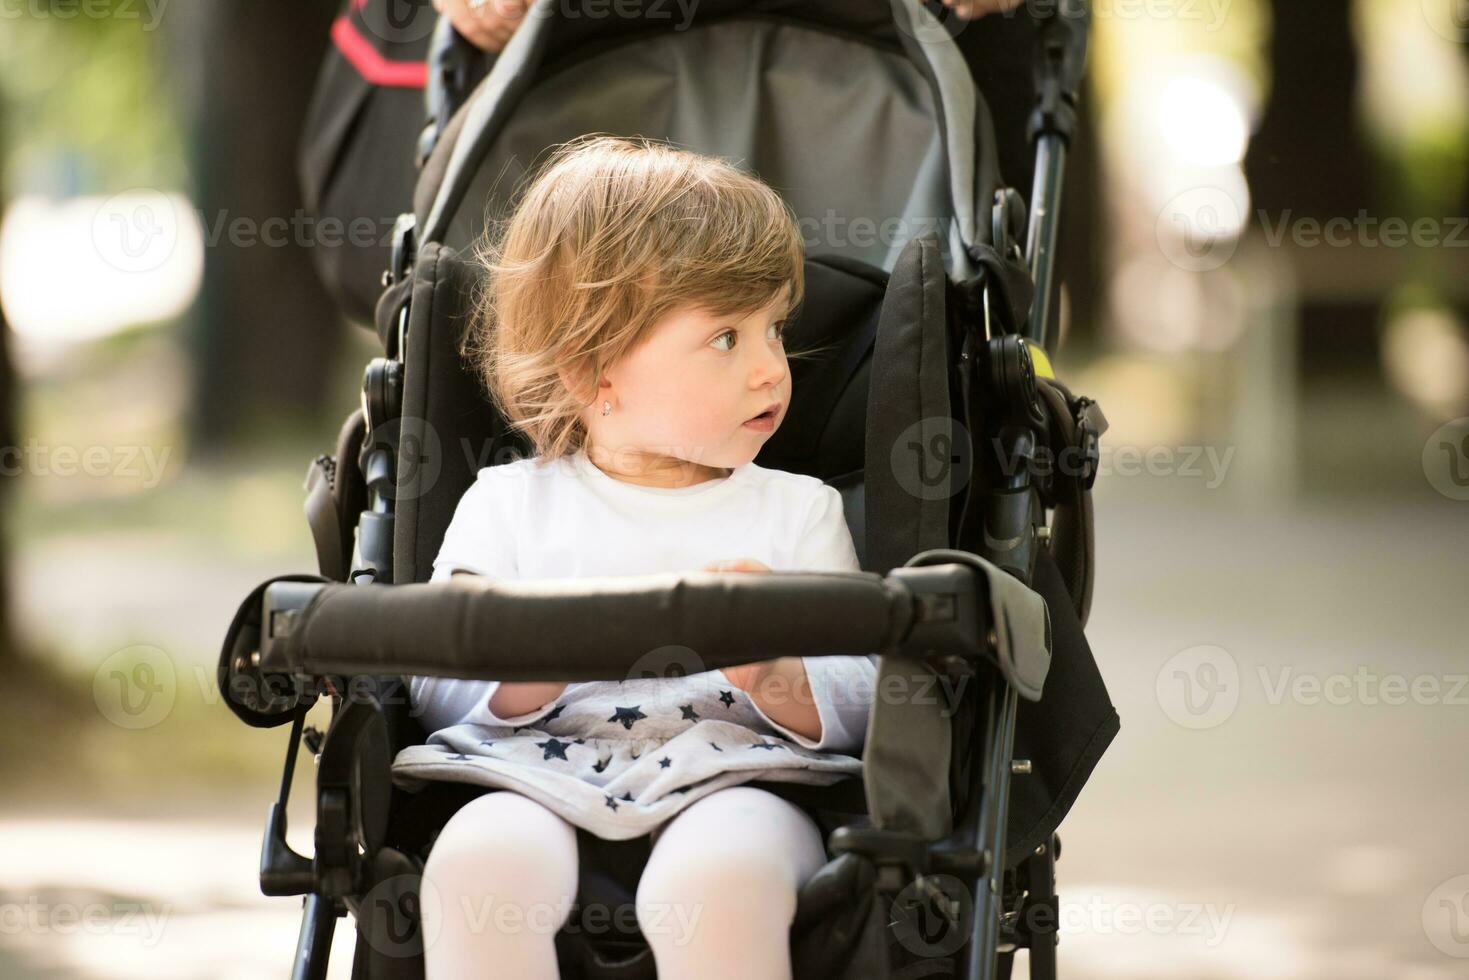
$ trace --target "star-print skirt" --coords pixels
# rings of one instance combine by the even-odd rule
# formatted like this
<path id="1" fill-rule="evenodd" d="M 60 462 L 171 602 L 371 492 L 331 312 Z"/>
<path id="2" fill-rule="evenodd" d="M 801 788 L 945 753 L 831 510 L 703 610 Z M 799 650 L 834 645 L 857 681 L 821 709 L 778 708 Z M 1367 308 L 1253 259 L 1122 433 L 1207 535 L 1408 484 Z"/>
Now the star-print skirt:
<path id="1" fill-rule="evenodd" d="M 517 728 L 462 724 L 435 731 L 425 744 L 403 749 L 392 764 L 394 783 L 411 792 L 421 789 L 427 780 L 459 781 L 512 790 L 536 800 L 571 823 L 607 840 L 629 839 L 651 832 L 692 802 L 717 790 L 754 780 L 829 784 L 862 769 L 857 758 L 805 749 L 774 729 L 751 703 L 747 695 L 716 671 L 680 678 L 570 684 L 543 717 Z"/>

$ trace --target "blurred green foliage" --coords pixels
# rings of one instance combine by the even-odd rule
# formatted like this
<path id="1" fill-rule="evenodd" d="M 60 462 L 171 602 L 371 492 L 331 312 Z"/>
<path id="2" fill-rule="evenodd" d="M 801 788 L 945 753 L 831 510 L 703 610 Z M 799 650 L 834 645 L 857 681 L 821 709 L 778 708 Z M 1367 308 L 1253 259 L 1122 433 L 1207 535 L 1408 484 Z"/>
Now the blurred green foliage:
<path id="1" fill-rule="evenodd" d="M 177 114 L 176 83 L 167 77 L 169 22 L 180 14 L 162 0 L 72 0 L 19 0 L 6 6 L 0 31 L 0 171 L 6 176 L 6 197 L 30 190 L 64 196 L 80 193 L 111 193 L 137 186 L 181 186 L 187 176 L 184 140 Z"/>

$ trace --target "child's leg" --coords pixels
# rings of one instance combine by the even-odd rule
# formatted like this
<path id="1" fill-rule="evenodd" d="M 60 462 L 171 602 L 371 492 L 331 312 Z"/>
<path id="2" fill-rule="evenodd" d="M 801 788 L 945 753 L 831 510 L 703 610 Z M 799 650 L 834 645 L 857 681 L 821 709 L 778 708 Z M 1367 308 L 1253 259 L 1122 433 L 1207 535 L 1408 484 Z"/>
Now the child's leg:
<path id="1" fill-rule="evenodd" d="M 454 814 L 440 833 L 425 864 L 422 908 L 426 980 L 468 980 L 479 977 L 512 977 L 518 980 L 554 980 L 559 975 L 553 939 L 565 921 L 578 884 L 578 855 L 574 827 L 541 805 L 514 792 L 496 791 L 473 799 Z"/>
<path id="2" fill-rule="evenodd" d="M 654 952 L 659 976 L 691 980 L 790 980 L 789 933 L 799 887 L 826 862 L 822 837 L 810 817 L 783 799 L 757 788 L 739 786 L 717 792 L 692 804 L 667 825 L 655 843 L 637 890 L 638 923 Z"/>

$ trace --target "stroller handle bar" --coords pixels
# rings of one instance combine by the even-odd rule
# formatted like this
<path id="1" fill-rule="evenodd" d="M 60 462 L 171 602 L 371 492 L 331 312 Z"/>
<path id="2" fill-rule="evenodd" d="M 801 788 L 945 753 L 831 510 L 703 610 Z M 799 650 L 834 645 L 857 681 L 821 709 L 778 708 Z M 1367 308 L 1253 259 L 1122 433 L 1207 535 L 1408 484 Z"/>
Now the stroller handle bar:
<path id="1" fill-rule="evenodd" d="M 445 582 L 390 586 L 278 582 L 265 590 L 258 670 L 302 676 L 396 674 L 482 679 L 578 681 L 686 674 L 779 657 L 878 654 L 918 657 L 952 656 L 995 664 L 1025 698 L 1038 700 L 1050 659 L 1049 619 L 1043 599 L 979 556 L 939 549 L 914 557 L 935 562 L 905 566 L 889 573 L 792 571 L 756 574 L 700 571 L 575 579 L 499 580 L 464 575 Z"/>

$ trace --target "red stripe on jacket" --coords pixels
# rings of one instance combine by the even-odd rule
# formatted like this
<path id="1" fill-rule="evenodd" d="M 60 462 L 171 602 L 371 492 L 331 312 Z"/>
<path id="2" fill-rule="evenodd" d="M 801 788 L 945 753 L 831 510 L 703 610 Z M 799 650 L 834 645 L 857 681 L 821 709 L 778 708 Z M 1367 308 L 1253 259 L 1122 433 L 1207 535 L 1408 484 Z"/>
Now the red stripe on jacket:
<path id="1" fill-rule="evenodd" d="M 425 61 L 397 61 L 386 58 L 363 36 L 347 14 L 334 21 L 331 32 L 332 41 L 341 53 L 366 80 L 373 84 L 388 87 L 423 88 L 427 85 L 428 67 Z M 354 9 L 360 9 L 367 0 L 352 0 Z"/>

